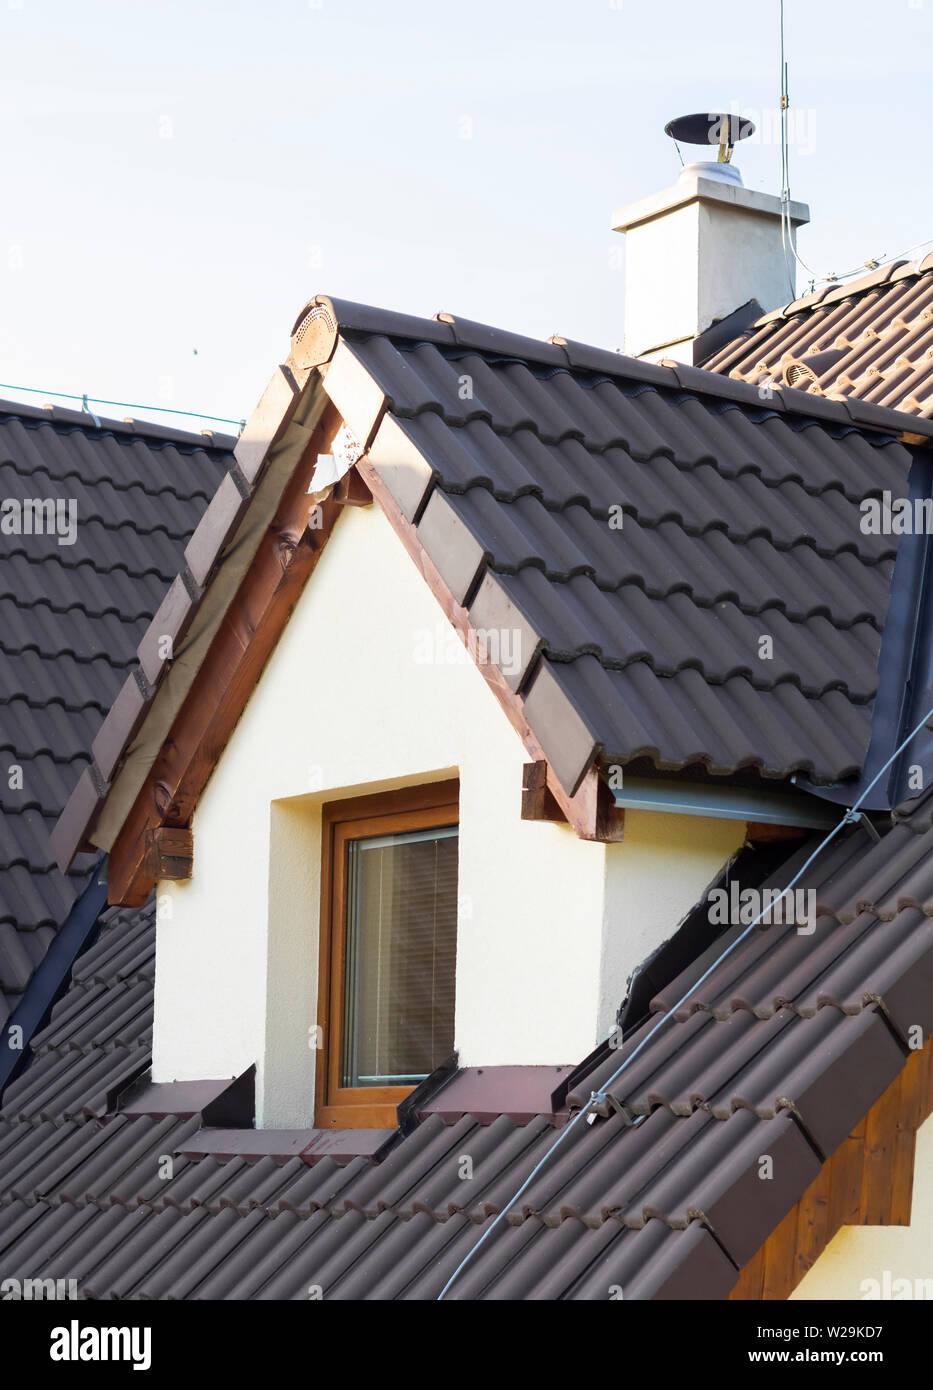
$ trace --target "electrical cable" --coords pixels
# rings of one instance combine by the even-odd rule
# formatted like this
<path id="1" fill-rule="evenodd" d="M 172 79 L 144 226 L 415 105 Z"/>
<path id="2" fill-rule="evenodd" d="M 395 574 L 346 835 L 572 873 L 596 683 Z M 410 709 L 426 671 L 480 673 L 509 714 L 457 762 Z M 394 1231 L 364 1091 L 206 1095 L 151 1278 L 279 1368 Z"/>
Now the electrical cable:
<path id="1" fill-rule="evenodd" d="M 55 397 L 59 399 L 80 401 L 85 412 L 91 414 L 88 405 L 89 401 L 101 405 L 133 410 L 141 410 L 214 422 L 237 425 L 241 433 L 246 423 L 243 419 L 237 420 L 227 417 L 217 417 L 203 413 L 156 406 L 130 403 L 93 397 L 87 394 L 79 395 L 22 386 L 0 383 L 0 390 L 6 390 Z"/>
<path id="2" fill-rule="evenodd" d="M 810 855 L 776 900 L 769 903 L 733 942 L 725 948 L 703 974 L 665 1014 L 598 1090 L 591 1093 L 590 1098 L 562 1130 L 555 1141 L 538 1162 L 511 1199 L 496 1216 L 477 1242 L 467 1253 L 443 1287 L 436 1301 L 441 1301 L 463 1271 L 581 1119 L 592 1113 L 594 1105 L 605 1099 L 609 1088 L 656 1034 L 762 920 L 765 914 L 784 899 L 818 856 L 845 826 L 861 820 L 860 808 L 874 787 L 916 735 L 933 719 L 932 706 L 878 772 L 855 802 Z"/>

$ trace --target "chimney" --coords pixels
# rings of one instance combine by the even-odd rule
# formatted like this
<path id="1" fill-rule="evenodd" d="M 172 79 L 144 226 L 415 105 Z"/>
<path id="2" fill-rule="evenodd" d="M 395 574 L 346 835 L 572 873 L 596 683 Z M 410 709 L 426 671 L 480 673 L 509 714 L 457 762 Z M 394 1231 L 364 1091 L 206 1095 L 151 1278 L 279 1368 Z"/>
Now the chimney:
<path id="1" fill-rule="evenodd" d="M 782 239 L 782 198 L 746 188 L 731 156 L 735 141 L 752 134 L 755 125 L 732 114 L 709 113 L 682 117 L 668 123 L 664 130 L 678 143 L 719 146 L 718 160 L 686 164 L 674 186 L 616 212 L 612 228 L 626 236 L 625 353 L 655 361 L 665 357 L 698 364 L 763 312 L 780 307 L 793 299 L 794 256 Z M 789 244 L 795 245 L 796 229 L 810 220 L 806 204 L 789 202 Z"/>

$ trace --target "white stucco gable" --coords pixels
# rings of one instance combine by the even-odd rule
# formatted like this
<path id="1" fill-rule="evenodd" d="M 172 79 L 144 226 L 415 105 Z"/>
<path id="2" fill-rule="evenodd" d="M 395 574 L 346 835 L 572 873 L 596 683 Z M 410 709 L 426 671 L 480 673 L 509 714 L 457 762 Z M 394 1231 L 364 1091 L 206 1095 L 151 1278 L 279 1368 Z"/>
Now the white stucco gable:
<path id="1" fill-rule="evenodd" d="M 433 595 L 378 507 L 345 510 L 197 807 L 193 822 L 195 865 L 192 880 L 159 884 L 153 1077 L 157 1081 L 233 1075 L 258 1064 L 257 1124 L 296 1128 L 313 1124 L 322 805 L 335 799 L 458 776 L 460 781 L 460 847 L 455 1039 L 462 1065 L 575 1063 L 609 1032 L 632 970 L 670 934 L 744 838 L 744 823 L 627 812 L 625 840 L 610 845 L 580 840 L 569 826 L 520 819 L 522 769 L 529 756 L 481 674 L 460 646 Z"/>

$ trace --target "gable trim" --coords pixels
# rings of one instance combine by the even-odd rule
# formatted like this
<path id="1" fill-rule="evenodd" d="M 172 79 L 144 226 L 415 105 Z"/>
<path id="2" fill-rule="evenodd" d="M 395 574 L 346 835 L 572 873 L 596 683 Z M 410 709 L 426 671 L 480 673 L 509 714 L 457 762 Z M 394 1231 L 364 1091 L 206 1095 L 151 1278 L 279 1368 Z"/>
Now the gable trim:
<path id="1" fill-rule="evenodd" d="M 483 658 L 486 654 L 469 640 L 473 629 L 469 609 L 457 602 L 430 556 L 420 542 L 417 528 L 409 521 L 368 456 L 364 455 L 356 466 L 393 529 L 418 567 L 426 583 L 462 642 L 473 649 L 475 663 L 524 745 L 532 761 L 547 763 L 547 789 L 551 792 L 568 822 L 582 839 L 603 841 L 622 839 L 625 813 L 616 808 L 610 789 L 600 776 L 595 760 L 597 749 L 592 740 L 582 769 L 576 772 L 574 790 L 569 792 L 558 777 L 542 744 L 525 716 L 525 702 L 511 687 L 497 665 Z"/>
<path id="2" fill-rule="evenodd" d="M 148 833 L 160 827 L 188 828 L 199 798 L 275 646 L 344 506 L 332 496 L 319 503 L 309 489 L 318 454 L 327 452 L 342 423 L 333 406 L 327 406 L 286 485 L 274 517 L 259 541 L 254 557 L 226 611 L 130 809 L 117 828 L 110 856 L 109 902 L 140 907 L 156 883 L 147 856 Z M 321 525 L 312 529 L 309 524 L 317 506 Z"/>

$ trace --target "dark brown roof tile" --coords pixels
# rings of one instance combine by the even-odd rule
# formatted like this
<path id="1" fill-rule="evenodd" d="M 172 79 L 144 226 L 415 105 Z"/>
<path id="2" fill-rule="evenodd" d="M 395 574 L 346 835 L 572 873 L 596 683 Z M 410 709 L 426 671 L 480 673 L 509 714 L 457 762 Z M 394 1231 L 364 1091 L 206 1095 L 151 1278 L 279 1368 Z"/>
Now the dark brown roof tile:
<path id="1" fill-rule="evenodd" d="M 930 316 L 933 258 L 927 256 L 919 262 L 890 264 L 847 284 L 828 287 L 758 319 L 745 333 L 714 352 L 703 367 L 755 385 L 770 377 L 779 381 L 784 362 L 821 360 L 815 388 L 825 396 L 850 405 L 855 422 L 895 430 L 898 422 L 878 411 L 861 413 L 861 403 L 872 403 L 877 407 L 927 417 L 933 405 L 933 391 L 927 356 L 933 344 L 933 321 Z M 844 356 L 834 359 L 824 356 L 827 349 L 844 349 Z"/>

